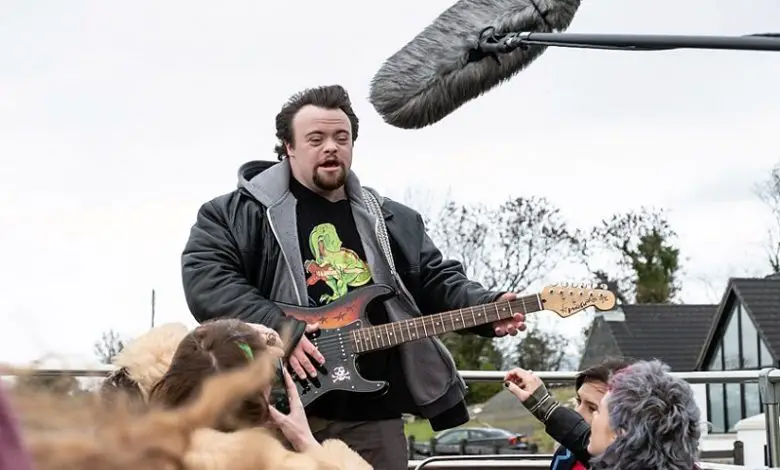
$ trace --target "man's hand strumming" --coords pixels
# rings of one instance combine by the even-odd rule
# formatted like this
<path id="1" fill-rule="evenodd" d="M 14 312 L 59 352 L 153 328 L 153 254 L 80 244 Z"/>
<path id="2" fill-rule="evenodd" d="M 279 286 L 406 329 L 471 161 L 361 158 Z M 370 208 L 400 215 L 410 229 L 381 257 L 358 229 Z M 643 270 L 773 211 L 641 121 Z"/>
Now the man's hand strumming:
<path id="1" fill-rule="evenodd" d="M 309 355 L 320 364 L 324 364 L 325 360 L 323 356 L 311 342 L 305 334 L 304 334 L 294 349 L 288 361 L 290 366 L 298 377 L 302 380 L 307 378 L 307 371 L 310 377 L 316 377 L 317 371 L 314 365 L 309 358 Z M 305 333 L 311 333 L 319 329 L 319 323 L 306 325 Z"/>

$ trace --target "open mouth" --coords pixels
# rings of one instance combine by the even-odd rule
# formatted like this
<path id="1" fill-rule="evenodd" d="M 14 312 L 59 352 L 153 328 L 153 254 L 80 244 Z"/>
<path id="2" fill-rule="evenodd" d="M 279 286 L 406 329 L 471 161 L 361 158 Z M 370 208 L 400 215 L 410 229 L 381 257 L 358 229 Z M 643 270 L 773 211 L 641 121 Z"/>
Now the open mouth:
<path id="1" fill-rule="evenodd" d="M 321 167 L 325 168 L 332 169 L 340 167 L 340 163 L 335 160 L 331 160 L 333 161 L 328 161 L 320 165 Z"/>

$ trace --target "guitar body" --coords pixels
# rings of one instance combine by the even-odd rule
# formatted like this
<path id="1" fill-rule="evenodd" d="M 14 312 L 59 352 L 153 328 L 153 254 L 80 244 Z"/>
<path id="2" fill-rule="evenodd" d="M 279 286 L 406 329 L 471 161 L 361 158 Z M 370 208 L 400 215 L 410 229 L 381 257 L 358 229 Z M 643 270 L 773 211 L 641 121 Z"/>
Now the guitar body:
<path id="1" fill-rule="evenodd" d="M 337 301 L 322 307 L 308 308 L 285 304 L 279 304 L 280 308 L 289 316 L 311 324 L 319 322 L 320 328 L 316 333 L 306 335 L 325 358 L 325 363 L 319 366 L 317 377 L 302 380 L 293 375 L 304 408 L 321 396 L 332 391 L 345 391 L 350 392 L 380 394 L 385 392 L 387 383 L 383 381 L 370 381 L 363 378 L 358 371 L 353 332 L 365 326 L 370 326 L 367 321 L 366 308 L 375 301 L 382 301 L 395 295 L 395 291 L 389 286 L 382 284 L 372 284 L 353 291 Z M 312 360 L 313 365 L 317 366 L 316 361 Z"/>

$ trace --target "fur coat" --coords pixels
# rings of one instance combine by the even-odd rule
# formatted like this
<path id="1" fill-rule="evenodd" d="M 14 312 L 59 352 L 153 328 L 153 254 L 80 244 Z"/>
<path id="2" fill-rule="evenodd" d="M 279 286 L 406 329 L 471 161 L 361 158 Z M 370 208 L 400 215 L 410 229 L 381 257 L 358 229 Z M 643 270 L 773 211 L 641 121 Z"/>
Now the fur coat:
<path id="1" fill-rule="evenodd" d="M 372 470 L 371 466 L 355 452 L 340 440 L 327 440 L 317 449 L 303 453 L 288 450 L 272 432 L 263 428 L 250 428 L 228 433 L 206 428 L 194 432 L 190 449 L 185 458 L 185 469 L 190 470 L 282 470 L 290 469 L 313 470 Z M 146 399 L 154 383 L 162 377 L 169 367 L 178 344 L 190 332 L 183 324 L 173 323 L 159 326 L 130 342 L 115 359 L 114 363 L 120 371 L 135 382 Z"/>

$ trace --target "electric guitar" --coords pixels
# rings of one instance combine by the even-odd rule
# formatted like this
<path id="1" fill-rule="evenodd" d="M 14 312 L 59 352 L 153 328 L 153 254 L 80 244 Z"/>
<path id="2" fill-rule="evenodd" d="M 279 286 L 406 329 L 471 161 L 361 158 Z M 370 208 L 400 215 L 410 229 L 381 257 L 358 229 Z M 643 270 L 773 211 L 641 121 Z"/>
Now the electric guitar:
<path id="1" fill-rule="evenodd" d="M 316 361 L 311 361 L 319 370 L 316 378 L 299 379 L 293 374 L 304 408 L 321 396 L 331 391 L 338 390 L 359 393 L 383 393 L 386 389 L 387 382 L 366 380 L 360 375 L 356 363 L 357 357 L 364 353 L 390 348 L 400 344 L 511 318 L 514 313 L 526 314 L 546 310 L 565 318 L 593 306 L 602 311 L 612 309 L 616 302 L 615 294 L 608 290 L 554 285 L 546 287 L 536 294 L 520 297 L 512 301 L 502 300 L 497 302 L 379 325 L 364 325 L 366 308 L 375 301 L 383 301 L 396 294 L 394 289 L 384 284 L 372 284 L 353 291 L 337 301 L 322 307 L 307 308 L 285 304 L 278 304 L 287 315 L 309 323 L 320 323 L 320 329 L 308 337 L 325 358 L 325 364 L 318 366 Z"/>

